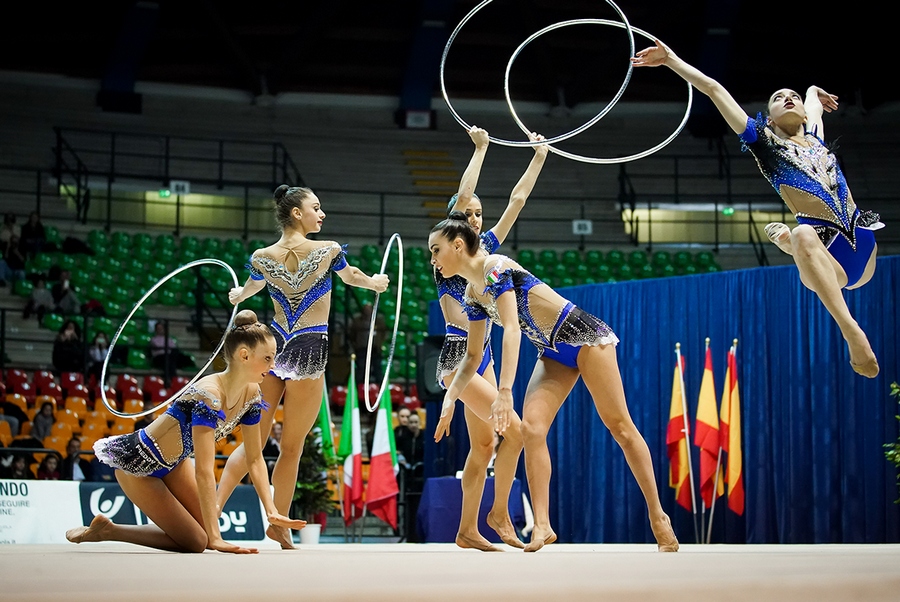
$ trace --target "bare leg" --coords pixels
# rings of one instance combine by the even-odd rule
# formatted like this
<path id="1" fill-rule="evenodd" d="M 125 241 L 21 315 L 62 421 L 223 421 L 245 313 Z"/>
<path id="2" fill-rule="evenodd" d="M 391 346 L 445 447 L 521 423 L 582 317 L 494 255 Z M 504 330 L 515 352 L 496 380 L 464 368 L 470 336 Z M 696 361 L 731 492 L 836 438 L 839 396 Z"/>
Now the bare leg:
<path id="1" fill-rule="evenodd" d="M 668 516 L 664 512 L 660 502 L 649 448 L 631 418 L 626 405 L 625 396 L 616 360 L 615 346 L 608 345 L 595 347 L 583 347 L 578 356 L 578 365 L 584 382 L 592 396 L 599 416 L 623 451 L 627 462 L 645 498 L 652 529 L 660 551 L 677 551 L 679 546 Z"/>
<path id="2" fill-rule="evenodd" d="M 552 360 L 539 359 L 528 386 L 523 409 L 522 432 L 525 450 L 525 462 L 534 513 L 535 524 L 530 543 L 525 548 L 525 552 L 533 552 L 556 540 L 556 535 L 551 528 L 549 516 L 549 486 L 552 470 L 550 456 L 546 440 L 549 429 L 559 410 L 578 378 L 578 370 L 564 366 Z"/>
<path id="3" fill-rule="evenodd" d="M 484 551 L 501 551 L 480 534 L 477 522 L 486 476 L 486 470 L 492 454 L 493 442 L 493 432 L 490 425 L 476 416 L 470 408 L 466 405 L 465 416 L 470 442 L 470 450 L 463 470 L 462 481 L 462 507 L 456 543 L 460 548 L 472 548 Z"/>
<path id="4" fill-rule="evenodd" d="M 117 525 L 101 514 L 96 516 L 88 527 L 81 527 L 67 531 L 66 536 L 68 540 L 77 543 L 93 541 L 120 541 L 167 551 L 200 553 L 205 549 L 208 541 L 206 533 L 200 523 L 176 497 L 164 481 L 153 477 L 137 477 L 117 470 L 116 475 L 118 482 L 129 499 L 143 511 L 155 524 L 145 525 Z M 196 482 L 187 482 L 193 478 L 192 466 L 187 462 L 183 462 L 166 477 L 168 483 L 182 494 L 192 489 L 196 493 Z M 199 498 L 193 503 L 199 513 Z"/>
<path id="5" fill-rule="evenodd" d="M 491 417 L 491 406 L 497 394 L 496 382 L 493 370 L 490 366 L 483 376 L 476 376 L 461 394 L 461 399 L 466 406 L 466 418 L 472 446 L 463 474 L 463 516 L 460 523 L 460 534 L 474 534 L 485 544 L 490 545 L 477 531 L 477 516 L 493 442 L 493 431 Z M 525 545 L 519 540 L 509 515 L 508 505 L 509 495 L 522 449 L 521 422 L 518 416 L 514 414 L 495 461 L 494 501 L 490 512 L 487 517 L 487 523 L 508 545 L 522 549 Z M 476 443 L 487 446 L 486 457 L 473 455 L 476 449 Z M 472 483 L 467 486 L 466 477 L 478 479 L 477 484 Z M 481 460 L 474 465 L 475 456 Z M 482 424 L 476 425 L 474 420 L 480 420 Z M 470 459 L 474 463 L 470 469 Z M 491 551 L 498 549 L 491 546 Z"/>
<path id="6" fill-rule="evenodd" d="M 816 294 L 838 325 L 848 345 L 851 365 L 855 372 L 870 378 L 877 376 L 879 369 L 878 363 L 865 334 L 851 315 L 844 299 L 841 288 L 847 284 L 846 274 L 841 267 L 824 246 L 812 227 L 805 225 L 799 225 L 790 233 L 794 259 L 799 271 L 802 283 Z"/>
<path id="7" fill-rule="evenodd" d="M 227 460 L 217 488 L 217 503 L 220 513 L 238 484 L 242 481 L 249 471 L 243 442 L 229 455 Z M 285 382 L 272 374 L 268 374 L 260 386 L 262 396 L 268 407 L 262 414 L 260 421 L 260 435 L 267 438 L 270 432 L 276 410 L 281 401 L 285 388 Z"/>

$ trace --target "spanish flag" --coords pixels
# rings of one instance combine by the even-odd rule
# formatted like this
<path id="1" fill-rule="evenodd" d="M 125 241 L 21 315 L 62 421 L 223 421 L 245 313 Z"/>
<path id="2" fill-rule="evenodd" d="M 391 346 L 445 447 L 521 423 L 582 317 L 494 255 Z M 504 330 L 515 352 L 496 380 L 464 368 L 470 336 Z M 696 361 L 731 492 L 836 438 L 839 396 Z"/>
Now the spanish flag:
<path id="1" fill-rule="evenodd" d="M 737 339 L 729 351 L 723 396 L 720 411 L 721 428 L 720 433 L 721 448 L 727 453 L 726 480 L 728 487 L 728 507 L 740 516 L 744 514 L 744 491 L 742 473 L 741 427 L 739 390 L 738 385 L 736 359 L 736 349 Z"/>
<path id="2" fill-rule="evenodd" d="M 676 502 L 689 511 L 693 509 L 692 492 L 692 485 L 690 477 L 688 450 L 688 425 L 684 415 L 683 382 L 683 370 L 679 356 L 679 362 L 675 364 L 670 411 L 670 418 L 667 431 L 667 453 L 670 461 L 669 486 L 676 489 Z"/>
<path id="3" fill-rule="evenodd" d="M 697 411 L 694 444 L 700 448 L 700 496 L 706 508 L 712 508 L 714 483 L 716 479 L 720 441 L 719 422 L 717 414 L 711 350 L 707 341 L 705 365 L 700 391 Z M 721 483 L 717 490 L 717 496 L 724 494 L 724 487 Z"/>

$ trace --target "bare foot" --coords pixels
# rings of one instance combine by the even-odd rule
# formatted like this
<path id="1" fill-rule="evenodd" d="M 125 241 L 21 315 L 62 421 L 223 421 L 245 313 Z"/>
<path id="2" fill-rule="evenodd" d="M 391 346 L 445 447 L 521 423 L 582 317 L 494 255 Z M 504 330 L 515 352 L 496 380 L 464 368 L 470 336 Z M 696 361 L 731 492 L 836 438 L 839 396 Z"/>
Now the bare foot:
<path id="1" fill-rule="evenodd" d="M 768 224 L 764 228 L 767 236 L 777 247 L 788 255 L 792 255 L 792 247 L 790 238 L 791 230 L 787 225 L 779 222 L 773 222 Z"/>
<path id="2" fill-rule="evenodd" d="M 536 528 L 531 537 L 531 541 L 524 547 L 524 552 L 536 552 L 546 545 L 551 544 L 557 540 L 557 535 L 550 529 L 540 531 Z"/>
<path id="3" fill-rule="evenodd" d="M 295 549 L 289 530 L 287 528 L 279 527 L 274 525 L 270 525 L 266 530 L 267 537 L 277 542 L 283 550 L 288 549 Z"/>
<path id="4" fill-rule="evenodd" d="M 107 539 L 104 533 L 113 525 L 112 521 L 104 515 L 100 514 L 94 517 L 88 527 L 83 526 L 71 529 L 66 532 L 66 539 L 73 543 L 94 542 L 106 541 Z"/>
<path id="5" fill-rule="evenodd" d="M 487 552 L 500 552 L 502 550 L 492 545 L 489 541 L 479 534 L 472 536 L 461 533 L 458 533 L 455 542 L 460 548 L 469 548 Z"/>
<path id="6" fill-rule="evenodd" d="M 488 525 L 495 531 L 506 544 L 516 548 L 523 549 L 525 545 L 517 536 L 508 514 L 502 522 L 495 519 L 492 511 L 487 514 L 486 521 Z"/>
<path id="7" fill-rule="evenodd" d="M 850 360 L 851 366 L 856 373 L 869 378 L 875 378 L 879 372 L 879 367 L 876 356 L 873 352 L 866 336 L 861 330 L 856 334 L 846 338 L 850 354 Z"/>
<path id="8" fill-rule="evenodd" d="M 670 519 L 667 515 L 663 514 L 661 518 L 655 521 L 652 521 L 651 525 L 653 532 L 658 544 L 658 552 L 677 552 L 679 548 L 679 544 L 672 527 Z"/>

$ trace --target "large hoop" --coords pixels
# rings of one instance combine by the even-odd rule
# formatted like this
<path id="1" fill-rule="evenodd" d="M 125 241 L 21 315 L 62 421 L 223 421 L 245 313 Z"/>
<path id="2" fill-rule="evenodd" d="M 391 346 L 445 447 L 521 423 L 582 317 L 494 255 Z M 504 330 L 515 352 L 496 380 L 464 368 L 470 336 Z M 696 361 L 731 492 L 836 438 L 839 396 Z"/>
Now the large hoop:
<path id="1" fill-rule="evenodd" d="M 372 358 L 372 350 L 377 313 L 380 294 L 376 293 L 372 311 L 367 349 L 364 383 L 364 399 L 369 413 L 377 410 L 380 404 L 381 397 L 388 383 L 397 339 L 401 306 L 404 271 L 402 239 L 398 233 L 394 233 L 389 240 L 385 249 L 379 273 L 384 273 L 391 249 L 396 240 L 399 258 L 398 271 L 397 293 L 393 333 L 387 364 L 379 391 L 373 407 L 370 401 L 369 396 L 370 392 L 368 387 Z"/>
<path id="2" fill-rule="evenodd" d="M 687 83 L 688 95 L 688 101 L 685 113 L 680 123 L 673 133 L 659 144 L 642 152 L 620 158 L 598 158 L 582 156 L 557 149 L 548 144 L 550 151 L 561 156 L 581 162 L 596 164 L 618 164 L 640 159 L 656 152 L 668 145 L 680 134 L 689 119 L 692 106 L 693 89 L 690 83 Z M 535 39 L 546 33 L 562 27 L 583 24 L 594 24 L 609 25 L 621 28 L 625 27 L 622 23 L 605 19 L 575 19 L 577 20 L 562 21 L 546 27 L 533 34 L 522 43 L 511 56 L 507 65 L 504 83 L 504 92 L 507 103 L 513 118 L 522 131 L 527 134 L 531 131 L 519 118 L 513 106 L 509 93 L 508 85 L 509 73 L 515 60 L 522 49 Z M 657 38 L 636 27 L 629 27 L 629 34 L 633 31 L 653 41 Z M 633 53 L 633 39 L 632 41 L 632 55 Z"/>
<path id="3" fill-rule="evenodd" d="M 238 308 L 235 304 L 224 335 L 204 366 L 188 383 L 172 396 L 150 409 L 134 413 L 126 413 L 120 412 L 111 405 L 106 395 L 105 386 L 109 359 L 112 355 L 112 351 L 126 325 L 149 296 L 174 276 L 193 267 L 206 264 L 217 265 L 226 269 L 232 278 L 235 287 L 239 286 L 237 276 L 232 268 L 226 263 L 213 257 L 192 261 L 174 270 L 160 280 L 146 292 L 136 304 L 117 330 L 109 344 L 108 351 L 101 368 L 100 393 L 103 403 L 112 414 L 119 417 L 136 418 L 151 414 L 168 404 L 199 379 L 212 363 L 224 345 L 226 335 L 233 325 Z"/>
<path id="4" fill-rule="evenodd" d="M 627 73 L 619 90 L 610 102 L 594 117 L 577 128 L 567 133 L 546 140 L 536 141 L 514 141 L 488 136 L 490 141 L 499 145 L 515 147 L 532 147 L 544 144 L 550 145 L 573 137 L 594 125 L 608 113 L 617 103 L 623 94 L 630 80 L 633 70 L 633 65 L 629 60 Z M 472 126 L 465 122 L 451 104 L 447 93 L 444 75 L 447 56 L 451 45 L 462 28 L 473 16 L 494 0 L 484 0 L 465 16 L 450 35 L 443 52 L 440 65 L 439 76 L 442 94 L 449 110 L 456 121 L 468 131 Z M 618 14 L 622 21 L 617 25 L 627 30 L 630 46 L 629 58 L 635 55 L 635 48 L 632 28 L 625 15 L 617 5 L 611 0 L 605 0 Z M 524 43 L 516 51 L 507 66 L 507 76 L 504 82 L 504 90 L 509 104 L 508 77 L 511 64 L 524 46 Z M 521 123 L 517 121 L 522 128 Z"/>

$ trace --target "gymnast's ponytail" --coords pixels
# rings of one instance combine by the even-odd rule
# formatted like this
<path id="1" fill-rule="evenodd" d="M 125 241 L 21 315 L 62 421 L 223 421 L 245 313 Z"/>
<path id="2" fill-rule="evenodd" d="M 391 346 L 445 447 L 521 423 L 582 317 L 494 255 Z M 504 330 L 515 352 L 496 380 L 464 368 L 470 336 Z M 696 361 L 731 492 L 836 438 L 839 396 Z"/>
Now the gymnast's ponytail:
<path id="1" fill-rule="evenodd" d="M 459 211 L 451 211 L 446 219 L 441 221 L 432 229 L 432 233 L 438 232 L 448 240 L 452 241 L 459 237 L 462 240 L 469 255 L 474 256 L 478 250 L 480 244 L 480 240 L 478 236 L 469 224 L 466 215 Z"/>

